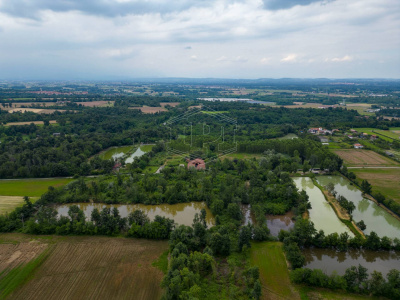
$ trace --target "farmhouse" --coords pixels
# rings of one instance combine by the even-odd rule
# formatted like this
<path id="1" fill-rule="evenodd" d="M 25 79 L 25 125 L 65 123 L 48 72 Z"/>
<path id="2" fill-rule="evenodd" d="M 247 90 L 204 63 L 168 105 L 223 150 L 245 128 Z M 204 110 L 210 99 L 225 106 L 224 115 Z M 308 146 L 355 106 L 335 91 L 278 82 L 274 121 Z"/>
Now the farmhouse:
<path id="1" fill-rule="evenodd" d="M 188 169 L 193 168 L 195 168 L 197 170 L 205 170 L 206 168 L 204 160 L 203 160 L 199 158 L 192 160 L 188 162 Z"/>
<path id="2" fill-rule="evenodd" d="M 312 134 L 318 134 L 316 135 L 323 134 L 332 134 L 332 131 L 325 129 L 324 129 L 320 127 L 321 128 L 311 128 L 307 131 Z"/>
<path id="3" fill-rule="evenodd" d="M 354 144 L 354 148 L 357 149 L 362 149 L 364 146 L 358 143 L 356 144 Z"/>

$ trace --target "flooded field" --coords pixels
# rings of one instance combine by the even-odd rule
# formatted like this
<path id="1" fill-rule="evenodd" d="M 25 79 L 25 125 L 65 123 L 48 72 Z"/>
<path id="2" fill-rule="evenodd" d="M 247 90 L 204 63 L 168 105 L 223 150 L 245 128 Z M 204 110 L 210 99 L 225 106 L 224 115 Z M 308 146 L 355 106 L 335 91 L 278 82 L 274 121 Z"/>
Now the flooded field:
<path id="1" fill-rule="evenodd" d="M 309 198 L 312 207 L 309 211 L 309 216 L 310 220 L 314 223 L 316 229 L 324 231 L 326 235 L 336 232 L 339 234 L 345 232 L 347 232 L 352 238 L 354 235 L 347 226 L 338 219 L 334 211 L 325 198 L 323 194 L 319 188 L 315 186 L 311 179 L 307 177 L 294 177 L 293 180 L 299 190 L 305 190 Z"/>
<path id="2" fill-rule="evenodd" d="M 106 159 L 111 159 L 111 158 L 115 159 L 123 157 L 123 156 L 131 150 L 132 150 L 133 146 L 122 146 L 120 147 L 113 147 L 109 149 L 101 154 L 100 153 L 101 158 Z"/>
<path id="3" fill-rule="evenodd" d="M 335 271 L 340 275 L 344 275 L 346 269 L 352 266 L 357 266 L 360 264 L 368 269 L 370 274 L 375 270 L 381 272 L 385 278 L 385 275 L 392 269 L 400 269 L 400 252 L 392 252 L 384 251 L 380 252 L 365 250 L 358 250 L 350 249 L 346 252 L 340 252 L 330 249 L 309 248 L 302 251 L 306 259 L 306 268 L 323 270 L 325 273 L 330 274 Z"/>
<path id="4" fill-rule="evenodd" d="M 289 212 L 284 215 L 268 215 L 266 216 L 267 220 L 267 225 L 270 231 L 270 234 L 274 236 L 278 236 L 280 230 L 285 230 L 287 231 L 294 227 L 295 222 L 291 219 L 295 216 L 292 212 Z"/>
<path id="5" fill-rule="evenodd" d="M 126 217 L 135 210 L 141 210 L 145 212 L 152 221 L 156 215 L 163 216 L 169 218 L 174 219 L 177 224 L 191 226 L 193 222 L 193 219 L 196 213 L 200 213 L 201 209 L 206 209 L 207 213 L 207 222 L 208 226 L 212 226 L 214 223 L 214 218 L 210 210 L 209 210 L 204 202 L 191 202 L 189 203 L 182 203 L 170 205 L 168 204 L 153 205 L 135 204 L 118 204 L 110 205 L 98 203 L 76 203 L 77 206 L 84 211 L 87 220 L 90 220 L 92 211 L 96 208 L 100 210 L 106 207 L 112 208 L 117 207 L 121 216 Z M 59 216 L 68 216 L 69 206 L 74 205 L 73 203 L 59 206 L 56 208 L 58 212 Z"/>
<path id="6" fill-rule="evenodd" d="M 353 218 L 355 222 L 363 220 L 367 227 L 364 232 L 368 234 L 372 231 L 376 232 L 380 237 L 387 236 L 391 238 L 400 238 L 400 221 L 397 219 L 384 209 L 372 201 L 362 197 L 362 192 L 354 186 L 349 183 L 351 182 L 340 176 L 317 176 L 318 182 L 323 186 L 327 185 L 330 181 L 333 183 L 338 194 L 343 196 L 354 203 L 356 207 L 353 213 Z"/>

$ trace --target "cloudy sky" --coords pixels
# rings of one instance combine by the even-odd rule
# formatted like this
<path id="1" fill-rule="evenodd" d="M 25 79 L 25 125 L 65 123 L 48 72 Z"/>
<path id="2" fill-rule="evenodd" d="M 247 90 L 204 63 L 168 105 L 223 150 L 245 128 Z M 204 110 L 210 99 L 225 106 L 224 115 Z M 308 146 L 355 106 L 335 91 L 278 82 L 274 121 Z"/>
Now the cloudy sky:
<path id="1" fill-rule="evenodd" d="M 158 0 L 0 0 L 0 79 L 124 79 L 146 77 L 279 78 L 283 77 L 374 78 L 400 78 L 400 0 Z"/>

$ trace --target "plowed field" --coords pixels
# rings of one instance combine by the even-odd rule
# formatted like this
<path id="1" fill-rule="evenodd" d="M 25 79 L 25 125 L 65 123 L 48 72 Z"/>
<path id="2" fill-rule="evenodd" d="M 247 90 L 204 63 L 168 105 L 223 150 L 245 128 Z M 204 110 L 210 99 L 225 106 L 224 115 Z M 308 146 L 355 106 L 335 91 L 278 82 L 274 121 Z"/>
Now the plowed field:
<path id="1" fill-rule="evenodd" d="M 400 165 L 396 162 L 377 153 L 370 150 L 351 149 L 349 150 L 334 150 L 334 152 L 342 158 L 347 166 L 356 167 L 363 167 L 384 166 L 398 166 Z"/>
<path id="2" fill-rule="evenodd" d="M 36 271 L 32 279 L 10 294 L 9 299 L 139 299 L 160 299 L 163 291 L 160 286 L 163 274 L 160 270 L 152 266 L 152 262 L 168 249 L 168 243 L 164 241 L 154 241 L 134 239 L 99 237 L 72 237 L 62 238 L 55 237 L 49 249 L 49 255 Z M 18 253 L 17 248 L 13 252 Z"/>

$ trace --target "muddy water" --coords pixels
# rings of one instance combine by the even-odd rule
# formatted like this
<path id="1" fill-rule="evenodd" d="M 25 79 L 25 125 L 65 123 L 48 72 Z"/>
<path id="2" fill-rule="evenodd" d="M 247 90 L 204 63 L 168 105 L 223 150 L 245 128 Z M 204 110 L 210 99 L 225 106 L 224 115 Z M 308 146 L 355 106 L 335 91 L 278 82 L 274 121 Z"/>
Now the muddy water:
<path id="1" fill-rule="evenodd" d="M 323 230 L 326 235 L 336 232 L 339 234 L 345 232 L 347 232 L 352 238 L 354 235 L 347 226 L 338 219 L 333 209 L 326 200 L 323 194 L 319 188 L 315 186 L 311 179 L 307 177 L 294 177 L 293 180 L 299 190 L 305 190 L 309 198 L 309 202 L 311 203 L 312 209 L 309 210 L 309 219 L 314 223 L 316 230 Z"/>
<path id="2" fill-rule="evenodd" d="M 381 272 L 385 276 L 392 269 L 400 269 L 400 252 L 392 252 L 384 251 L 380 252 L 365 250 L 356 250 L 352 249 L 345 252 L 338 252 L 334 250 L 328 249 L 309 248 L 302 251 L 306 259 L 306 268 L 315 269 L 320 269 L 329 274 L 335 271 L 340 275 L 344 274 L 346 269 L 352 266 L 357 266 L 360 264 L 368 269 L 370 274 L 375 270 Z"/>
<path id="3" fill-rule="evenodd" d="M 133 163 L 134 159 L 137 157 L 139 157 L 145 154 L 147 152 L 142 151 L 140 147 L 134 152 L 134 153 L 125 160 L 125 163 Z"/>
<path id="4" fill-rule="evenodd" d="M 274 236 L 278 236 L 280 230 L 285 230 L 287 231 L 294 227 L 294 223 L 293 219 L 294 215 L 292 212 L 289 212 L 284 215 L 268 215 L 266 216 L 267 220 L 267 225 L 270 231 L 270 234 Z"/>
<path id="5" fill-rule="evenodd" d="M 387 212 L 387 211 L 372 201 L 362 197 L 362 192 L 354 186 L 346 179 L 340 176 L 317 176 L 318 182 L 323 186 L 327 185 L 330 181 L 333 183 L 338 194 L 343 196 L 354 203 L 356 207 L 353 213 L 353 218 L 355 222 L 363 220 L 367 227 L 364 232 L 368 235 L 371 231 L 375 231 L 380 237 L 387 236 L 391 238 L 400 238 L 400 221 Z"/>
<path id="6" fill-rule="evenodd" d="M 252 224 L 254 223 L 252 217 L 251 211 L 251 207 L 250 204 L 242 204 L 241 207 L 241 209 L 243 217 L 243 225 L 247 225 Z"/>
<path id="7" fill-rule="evenodd" d="M 129 204 L 125 205 L 119 204 L 109 205 L 98 203 L 77 203 L 78 207 L 84 211 L 87 220 L 90 220 L 92 211 L 96 208 L 100 210 L 106 207 L 111 207 L 109 208 L 117 207 L 121 216 L 122 217 L 126 217 L 135 210 L 141 210 L 145 212 L 152 221 L 156 215 L 167 217 L 175 220 L 176 224 L 191 226 L 193 222 L 193 219 L 196 213 L 200 213 L 201 209 L 206 209 L 207 213 L 207 223 L 210 228 L 214 223 L 214 218 L 210 210 L 209 210 L 204 202 L 192 202 L 190 203 L 182 203 L 170 205 L 168 204 L 153 205 L 135 204 Z M 56 208 L 60 216 L 68 216 L 68 207 L 75 204 L 66 204 L 56 207 Z"/>

